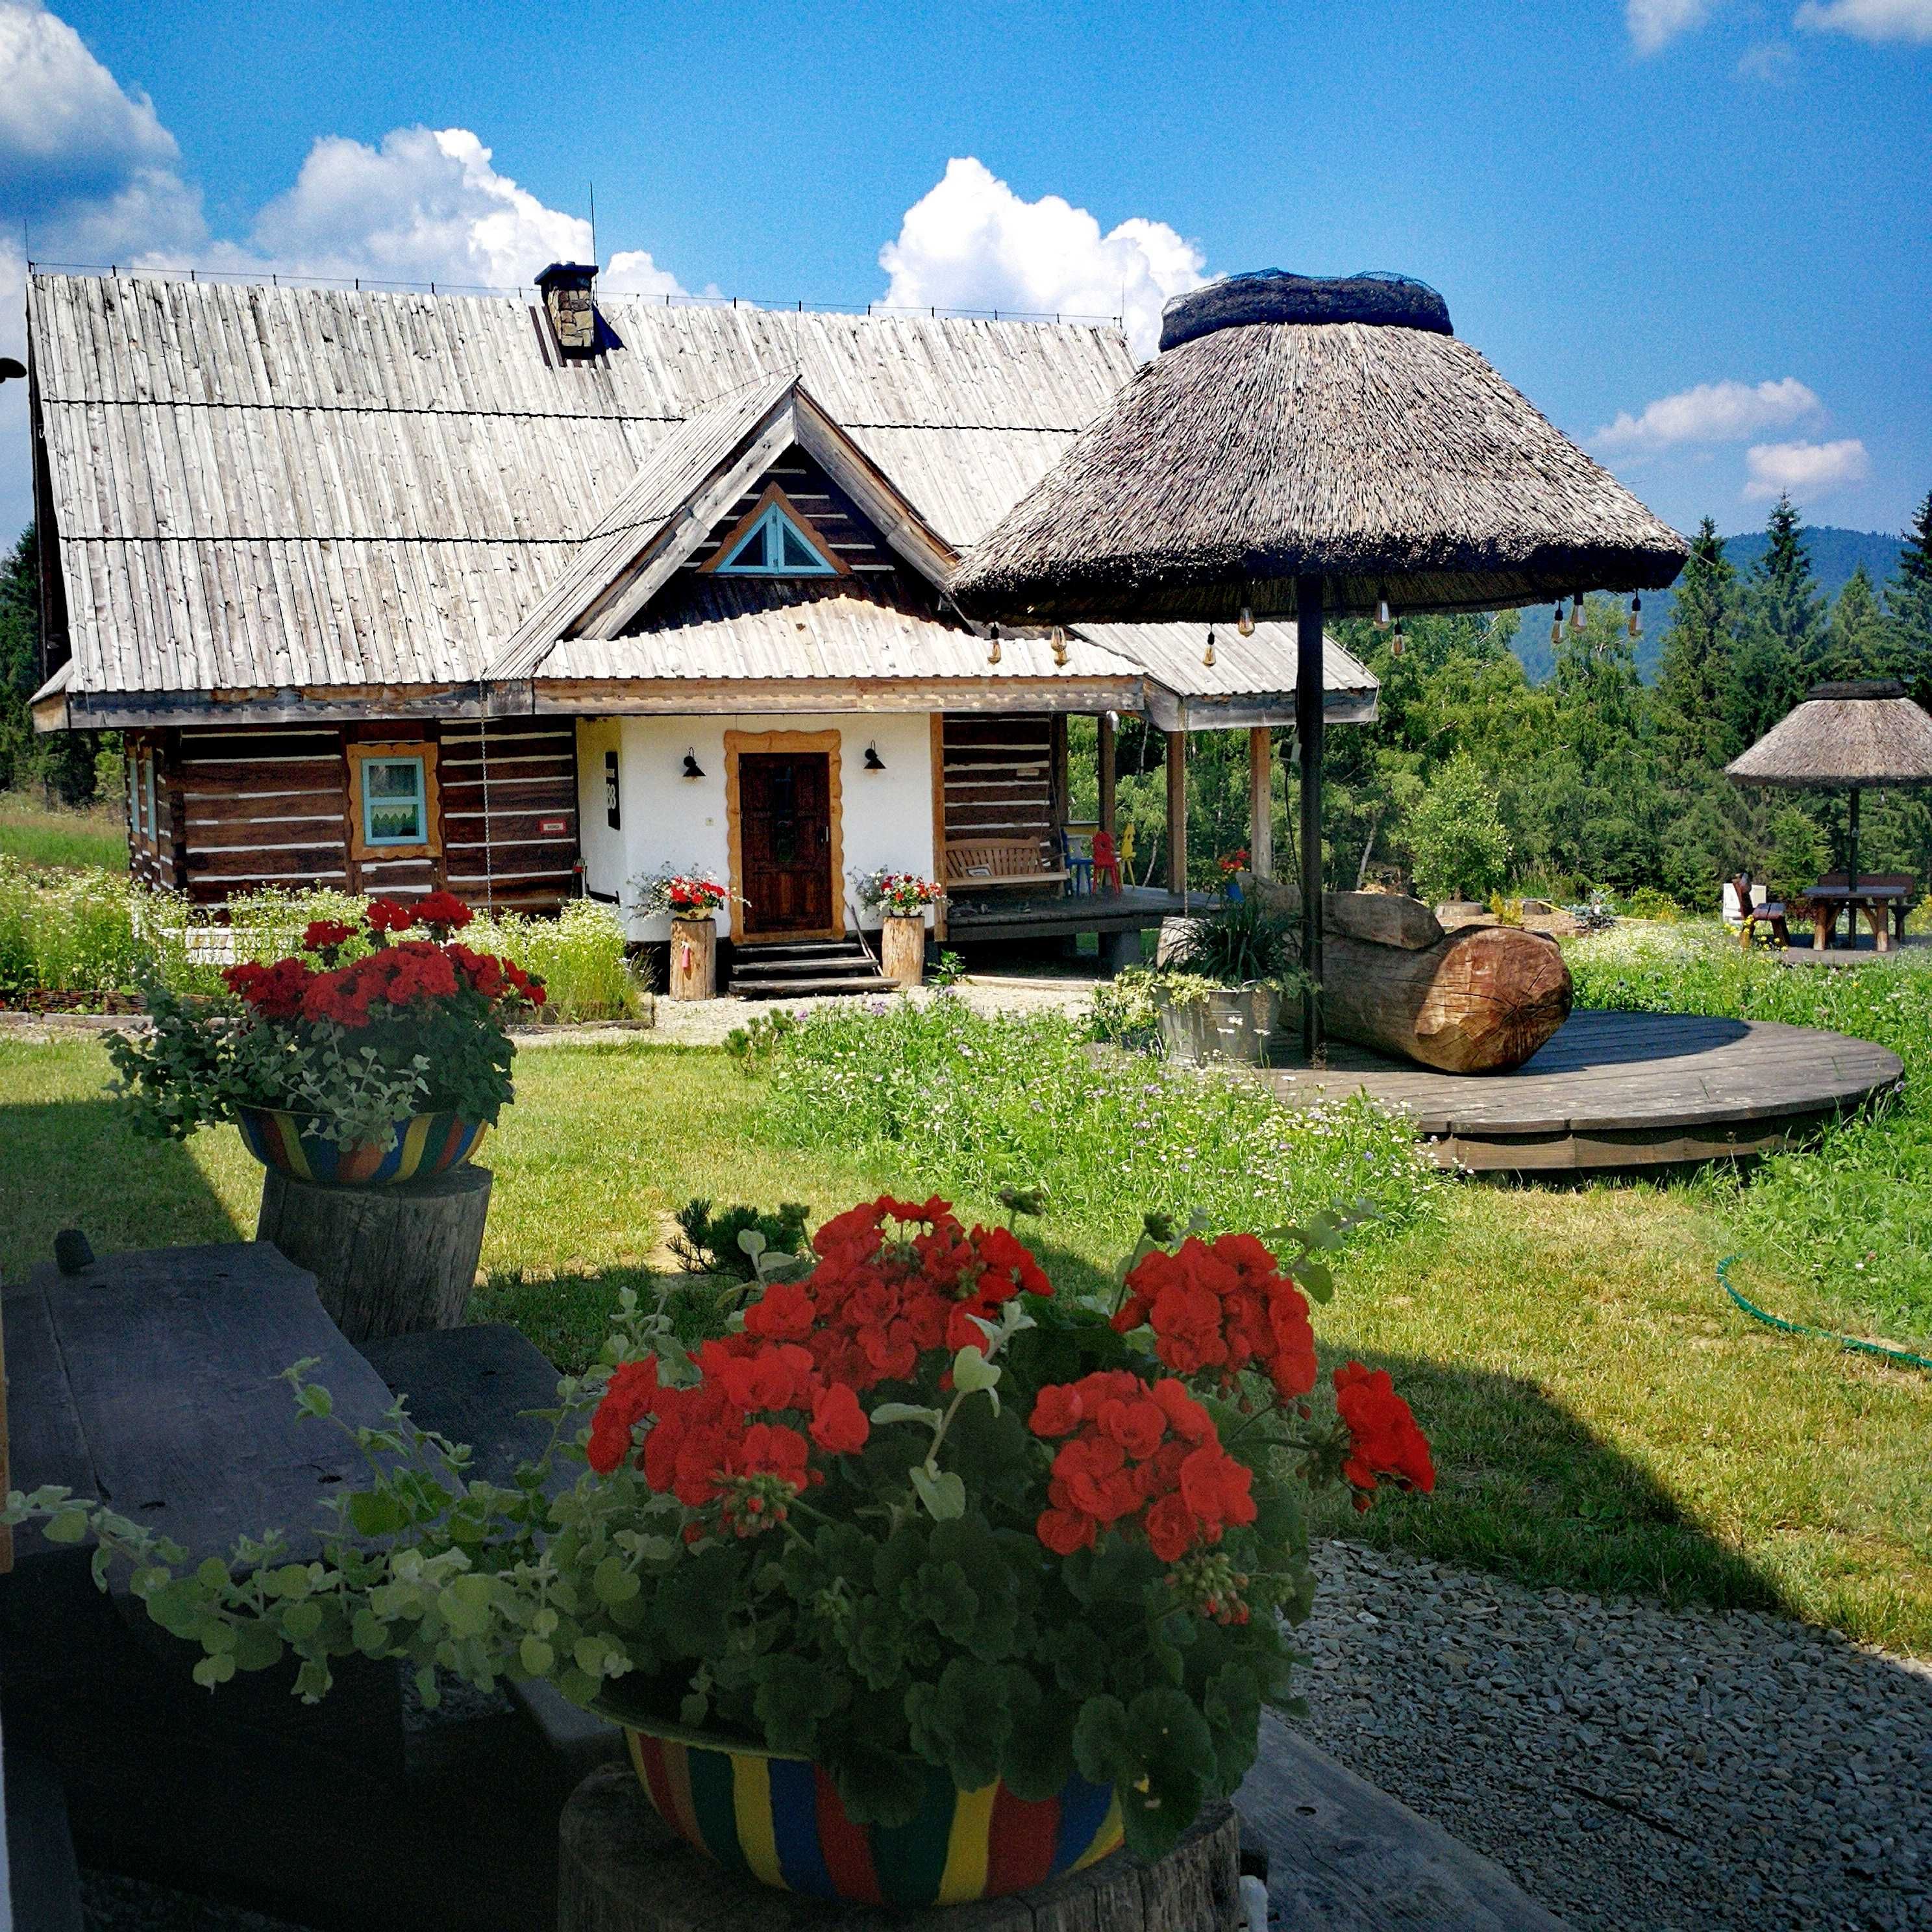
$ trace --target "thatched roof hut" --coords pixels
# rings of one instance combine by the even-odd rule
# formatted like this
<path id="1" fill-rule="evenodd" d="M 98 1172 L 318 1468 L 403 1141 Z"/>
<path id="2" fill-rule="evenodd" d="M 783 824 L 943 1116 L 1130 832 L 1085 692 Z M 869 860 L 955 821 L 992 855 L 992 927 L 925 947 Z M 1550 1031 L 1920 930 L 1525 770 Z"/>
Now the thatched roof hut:
<path id="1" fill-rule="evenodd" d="M 1804 789 L 1851 789 L 1932 783 L 1932 718 L 1894 680 L 1822 682 L 1771 730 L 1726 766 L 1727 776 L 1742 783 Z"/>
<path id="2" fill-rule="evenodd" d="M 1670 584 L 1688 555 L 1687 543 L 1554 427 L 1473 348 L 1454 338 L 1442 298 L 1421 284 L 1385 277 L 1317 280 L 1270 272 L 1210 285 L 1168 306 L 1160 357 L 1143 368 L 1049 472 L 965 557 L 952 582 L 963 604 L 991 616 L 1230 618 L 1294 610 L 1297 578 L 1320 577 L 1324 614 L 1368 614 L 1384 596 L 1400 609 L 1477 610 L 1545 601 L 1588 590 L 1642 590 Z"/>

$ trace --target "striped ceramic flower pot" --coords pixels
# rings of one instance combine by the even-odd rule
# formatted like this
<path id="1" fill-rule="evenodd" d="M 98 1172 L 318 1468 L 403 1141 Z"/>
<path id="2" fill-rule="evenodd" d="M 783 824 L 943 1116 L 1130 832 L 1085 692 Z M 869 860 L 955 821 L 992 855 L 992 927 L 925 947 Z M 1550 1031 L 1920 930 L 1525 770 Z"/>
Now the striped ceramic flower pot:
<path id="1" fill-rule="evenodd" d="M 1120 1846 L 1124 1832 L 1112 1787 L 1095 1786 L 1075 1774 L 1057 1796 L 1038 1803 L 1018 1800 L 1000 1782 L 972 1792 L 960 1792 L 944 1773 L 933 1769 L 920 1813 L 908 1826 L 892 1828 L 855 1825 L 848 1819 L 831 1778 L 810 1760 L 758 1748 L 706 1742 L 703 1734 L 668 1725 L 639 1730 L 627 1714 L 626 1734 L 632 1759 L 652 1806 L 680 1837 L 727 1870 L 769 1886 L 819 1898 L 910 1909 L 966 1903 L 1023 1889 L 1094 1863 Z"/>
<path id="2" fill-rule="evenodd" d="M 488 1131 L 486 1125 L 447 1112 L 417 1115 L 396 1122 L 393 1139 L 387 1148 L 370 1141 L 342 1144 L 322 1137 L 320 1117 L 250 1106 L 236 1108 L 236 1125 L 248 1150 L 266 1166 L 297 1178 L 334 1186 L 380 1186 L 433 1178 L 470 1160 Z"/>

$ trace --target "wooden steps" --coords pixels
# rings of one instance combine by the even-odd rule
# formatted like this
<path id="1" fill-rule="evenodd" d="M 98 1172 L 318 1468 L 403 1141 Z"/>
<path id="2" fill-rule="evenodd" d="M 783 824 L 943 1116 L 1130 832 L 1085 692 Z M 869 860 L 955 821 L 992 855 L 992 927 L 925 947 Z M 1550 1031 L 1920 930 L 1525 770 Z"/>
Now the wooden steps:
<path id="1" fill-rule="evenodd" d="M 895 990 L 897 982 L 885 977 L 874 957 L 858 940 L 845 940 L 740 945 L 735 949 L 730 965 L 729 992 L 746 1000 L 787 1000 L 807 998 L 878 995 Z"/>

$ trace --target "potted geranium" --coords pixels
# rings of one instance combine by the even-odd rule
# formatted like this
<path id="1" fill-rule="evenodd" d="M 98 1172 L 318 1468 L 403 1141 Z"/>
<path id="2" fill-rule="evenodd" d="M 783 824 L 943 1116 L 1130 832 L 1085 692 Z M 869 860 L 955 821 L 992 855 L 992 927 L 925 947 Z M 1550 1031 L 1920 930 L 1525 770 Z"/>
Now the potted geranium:
<path id="1" fill-rule="evenodd" d="M 146 1036 L 112 1035 L 106 1043 L 142 1132 L 183 1138 L 202 1124 L 232 1120 L 256 1159 L 296 1178 L 340 1185 L 385 1184 L 428 1178 L 467 1161 L 512 1096 L 508 1023 L 544 1000 L 544 984 L 506 958 L 478 952 L 453 938 L 473 916 L 462 900 L 439 891 L 410 905 L 380 898 L 369 904 L 362 928 L 326 919 L 308 924 L 298 951 L 268 964 L 244 961 L 223 972 L 228 998 L 189 1003 L 154 981 L 144 988 L 152 1026 Z M 420 928 L 428 938 L 403 937 Z"/>
<path id="2" fill-rule="evenodd" d="M 869 910 L 877 909 L 881 920 L 881 964 L 885 976 L 902 986 L 920 985 L 923 980 L 926 911 L 944 899 L 944 889 L 937 883 L 914 874 L 880 868 L 853 875 L 862 905 Z"/>
<path id="3" fill-rule="evenodd" d="M 671 923 L 670 957 L 668 983 L 670 998 L 675 1000 L 706 1000 L 716 996 L 716 912 L 730 904 L 734 896 L 728 885 L 700 872 L 679 873 L 664 869 L 633 881 L 635 910 L 644 916 L 669 916 Z"/>
<path id="4" fill-rule="evenodd" d="M 317 1562 L 268 1567 L 244 1549 L 242 1576 L 158 1541 L 142 1526 L 54 1489 L 9 1501 L 10 1520 L 40 1514 L 57 1541 L 87 1534 L 136 1565 L 132 1587 L 154 1619 L 202 1648 L 195 1676 L 209 1684 L 296 1653 L 305 1697 L 328 1688 L 331 1659 L 353 1652 L 410 1658 L 432 1700 L 439 1670 L 487 1689 L 502 1678 L 539 1678 L 626 1726 L 650 1802 L 700 1850 L 806 1892 L 914 1906 L 1021 1888 L 1125 1844 L 1151 1856 L 1171 1848 L 1204 1804 L 1233 1792 L 1255 1756 L 1262 1706 L 1283 1694 L 1313 1591 L 1304 1496 L 1316 1485 L 1433 1486 L 1429 1447 L 1385 1373 L 1352 1364 L 1335 1372 L 1334 1408 L 1319 1410 L 1310 1296 L 1324 1300 L 1335 1225 L 1207 1239 L 1152 1221 L 1106 1302 L 1057 1294 L 1034 1253 L 1007 1228 L 964 1228 L 945 1202 L 879 1199 L 840 1214 L 817 1232 L 808 1275 L 772 1268 L 700 1340 L 626 1298 L 603 1366 L 562 1385 L 558 1436 L 581 1473 L 560 1490 L 547 1458 L 503 1486 L 469 1480 L 460 1456 L 393 1412 L 388 1427 L 356 1430 L 376 1472 L 366 1488 L 329 1504 L 341 1526 Z M 302 1407 L 325 1418 L 331 1403 L 290 1370 Z"/>

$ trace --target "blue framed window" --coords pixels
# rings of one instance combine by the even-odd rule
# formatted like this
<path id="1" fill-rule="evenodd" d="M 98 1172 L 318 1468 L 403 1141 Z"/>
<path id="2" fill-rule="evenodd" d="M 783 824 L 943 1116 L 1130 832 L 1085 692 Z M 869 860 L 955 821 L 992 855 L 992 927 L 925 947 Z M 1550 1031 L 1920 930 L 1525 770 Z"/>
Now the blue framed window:
<path id="1" fill-rule="evenodd" d="M 764 512 L 726 557 L 715 567 L 716 574 L 769 577 L 836 575 L 835 568 L 777 504 L 773 503 Z"/>
<path id="2" fill-rule="evenodd" d="M 364 841 L 370 847 L 424 846 L 428 843 L 427 791 L 424 760 L 420 756 L 370 758 L 362 761 L 361 771 Z"/>

